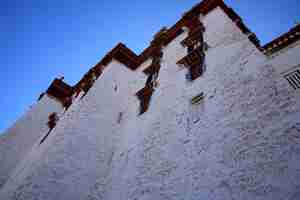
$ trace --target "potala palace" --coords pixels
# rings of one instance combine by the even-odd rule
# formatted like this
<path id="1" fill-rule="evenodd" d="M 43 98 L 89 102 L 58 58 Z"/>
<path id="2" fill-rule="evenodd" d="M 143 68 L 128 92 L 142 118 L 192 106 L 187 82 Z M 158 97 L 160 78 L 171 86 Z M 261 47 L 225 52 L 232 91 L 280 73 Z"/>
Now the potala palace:
<path id="1" fill-rule="evenodd" d="M 281 36 L 262 46 L 255 34 L 243 22 L 240 16 L 221 0 L 204 0 L 188 11 L 171 27 L 160 27 L 147 48 L 140 55 L 136 54 L 122 43 L 118 44 L 109 52 L 73 86 L 68 85 L 62 78 L 55 79 L 35 104 L 0 137 L 0 200 L 186 200 L 300 200 L 300 25 L 297 25 Z"/>

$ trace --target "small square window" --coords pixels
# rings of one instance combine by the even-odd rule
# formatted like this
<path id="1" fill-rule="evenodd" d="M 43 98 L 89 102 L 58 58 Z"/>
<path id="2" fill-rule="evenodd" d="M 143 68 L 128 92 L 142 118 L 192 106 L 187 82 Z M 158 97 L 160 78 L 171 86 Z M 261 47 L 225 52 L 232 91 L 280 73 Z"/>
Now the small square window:
<path id="1" fill-rule="evenodd" d="M 204 94 L 202 91 L 201 93 L 193 97 L 190 102 L 191 102 L 192 105 L 196 105 L 201 103 L 204 98 Z"/>

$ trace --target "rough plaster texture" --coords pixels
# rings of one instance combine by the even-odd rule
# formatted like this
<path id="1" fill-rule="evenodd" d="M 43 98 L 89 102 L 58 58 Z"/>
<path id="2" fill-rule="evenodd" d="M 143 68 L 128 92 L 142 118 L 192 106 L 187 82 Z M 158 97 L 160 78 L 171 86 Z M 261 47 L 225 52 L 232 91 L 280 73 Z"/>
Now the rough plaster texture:
<path id="1" fill-rule="evenodd" d="M 257 50 L 220 9 L 216 9 L 203 18 L 206 28 L 205 39 L 210 47 L 206 53 L 206 70 L 202 77 L 193 82 L 188 82 L 185 78 L 186 70 L 178 67 L 175 63 L 187 53 L 180 43 L 188 33 L 183 33 L 165 48 L 159 79 L 159 86 L 154 92 L 149 109 L 145 114 L 137 117 L 139 102 L 134 94 L 143 87 L 146 77 L 141 71 L 148 64 L 144 64 L 137 72 L 131 71 L 116 61 L 111 62 L 86 97 L 72 105 L 53 132 L 43 145 L 34 148 L 28 157 L 30 161 L 6 183 L 0 192 L 0 199 L 22 200 L 27 199 L 62 199 L 107 200 L 126 199 L 130 200 L 175 199 L 197 200 L 202 199 L 225 200 L 239 199 L 248 200 L 295 200 L 300 199 L 300 118 L 299 91 L 293 90 L 277 70 L 281 63 L 265 56 Z M 205 99 L 198 105 L 190 105 L 190 99 L 201 92 L 205 93 Z"/>
<path id="2" fill-rule="evenodd" d="M 14 125 L 4 132 L 4 134 L 0 135 L 0 188 L 5 182 L 9 176 L 9 175 L 17 165 L 31 149 L 34 144 L 46 134 L 49 129 L 47 125 L 49 113 L 50 114 L 53 112 L 62 113 L 63 108 L 59 102 L 49 96 L 45 95 L 42 99 L 30 108 Z"/>

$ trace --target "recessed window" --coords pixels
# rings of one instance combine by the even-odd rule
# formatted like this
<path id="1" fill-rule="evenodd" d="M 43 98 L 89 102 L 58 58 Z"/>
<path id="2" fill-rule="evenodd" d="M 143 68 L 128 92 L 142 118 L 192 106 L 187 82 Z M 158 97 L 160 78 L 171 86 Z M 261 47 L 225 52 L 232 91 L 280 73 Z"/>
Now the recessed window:
<path id="1" fill-rule="evenodd" d="M 295 89 L 300 89 L 300 69 L 298 69 L 294 71 L 289 73 L 284 76 L 285 78 L 293 88 L 293 89 L 297 90 Z"/>
<path id="2" fill-rule="evenodd" d="M 46 140 L 50 133 L 56 125 L 59 119 L 59 118 L 56 112 L 55 112 L 53 113 L 52 113 L 49 115 L 47 124 L 49 128 L 48 132 L 47 133 L 42 139 L 40 142 L 41 145 L 45 140 Z"/>
<path id="3" fill-rule="evenodd" d="M 201 93 L 193 97 L 190 101 L 190 103 L 191 103 L 189 107 L 190 111 L 190 116 L 193 123 L 195 123 L 199 122 L 201 118 L 201 114 L 203 113 L 203 105 L 202 103 L 205 97 L 204 93 L 202 91 Z"/>
<path id="4" fill-rule="evenodd" d="M 195 96 L 191 99 L 191 104 L 193 105 L 200 104 L 204 98 L 204 94 L 202 91 L 201 93 Z"/>
<path id="5" fill-rule="evenodd" d="M 118 119 L 117 118 L 117 123 L 120 124 L 123 118 L 123 112 L 119 112 Z"/>

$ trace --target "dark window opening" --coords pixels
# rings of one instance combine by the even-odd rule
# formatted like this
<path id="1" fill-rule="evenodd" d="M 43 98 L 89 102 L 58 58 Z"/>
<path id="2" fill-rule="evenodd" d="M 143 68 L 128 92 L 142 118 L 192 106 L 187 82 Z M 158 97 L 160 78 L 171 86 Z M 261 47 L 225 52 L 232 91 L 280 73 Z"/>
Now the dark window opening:
<path id="1" fill-rule="evenodd" d="M 188 55 L 187 55 L 176 63 L 180 64 L 185 66 L 189 71 L 187 75 L 186 76 L 187 80 L 192 81 L 196 79 L 202 75 L 204 71 L 204 66 L 205 56 L 204 52 L 206 48 L 208 48 L 207 44 L 204 42 L 203 35 L 204 28 L 202 24 L 198 21 L 194 21 L 198 25 L 196 26 L 192 26 L 195 27 L 191 29 L 187 38 L 182 41 L 181 44 L 185 47 L 187 47 Z"/>
<path id="2" fill-rule="evenodd" d="M 202 48 L 198 47 L 192 51 L 186 56 L 179 61 L 178 60 L 178 64 L 182 64 L 183 65 L 188 69 L 189 69 L 189 75 L 187 75 L 188 80 L 194 80 L 201 76 L 203 74 L 205 66 L 204 62 L 205 58 L 205 55 L 203 51 L 202 52 Z"/>
<path id="3" fill-rule="evenodd" d="M 117 119 L 118 124 L 120 124 L 123 118 L 123 112 L 120 112 L 118 116 L 118 121 Z"/>
<path id="4" fill-rule="evenodd" d="M 52 113 L 49 115 L 47 124 L 49 128 L 48 132 L 47 133 L 42 139 L 40 142 L 41 145 L 47 138 L 50 134 L 54 127 L 56 126 L 57 122 L 59 119 L 57 115 L 57 113 L 53 112 L 55 113 Z"/>
<path id="5" fill-rule="evenodd" d="M 147 85 L 136 94 L 138 98 L 140 101 L 140 109 L 139 113 L 140 115 L 144 113 L 148 110 L 152 95 L 154 91 L 153 86 L 149 85 Z"/>
<path id="6" fill-rule="evenodd" d="M 295 89 L 300 89 L 300 70 L 298 69 L 294 71 L 289 73 L 284 76 L 285 78 L 293 88 L 293 89 L 297 90 Z"/>
<path id="7" fill-rule="evenodd" d="M 148 110 L 152 95 L 153 95 L 154 89 L 154 88 L 158 87 L 158 77 L 161 66 L 161 60 L 163 56 L 162 47 L 167 38 L 166 35 L 167 29 L 163 28 L 155 35 L 154 39 L 151 43 L 151 47 L 152 49 L 151 53 L 152 61 L 151 65 L 147 67 L 144 71 L 148 76 L 144 87 L 136 93 L 136 95 L 140 101 L 140 109 L 139 113 L 140 115 L 144 113 Z"/>
<path id="8" fill-rule="evenodd" d="M 152 95 L 154 91 L 154 88 L 158 86 L 158 80 L 157 82 L 159 69 L 160 67 L 160 63 L 158 68 L 148 76 L 147 81 L 146 79 L 145 87 L 138 91 L 136 95 L 140 101 L 140 111 L 139 113 L 140 115 L 144 113 L 148 110 Z"/>
<path id="9" fill-rule="evenodd" d="M 205 97 L 203 92 L 201 92 L 201 93 L 195 96 L 191 99 L 191 104 L 193 105 L 200 104 L 204 98 Z"/>

